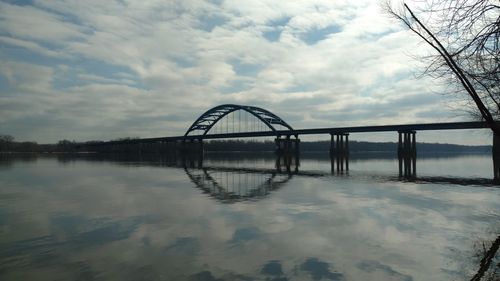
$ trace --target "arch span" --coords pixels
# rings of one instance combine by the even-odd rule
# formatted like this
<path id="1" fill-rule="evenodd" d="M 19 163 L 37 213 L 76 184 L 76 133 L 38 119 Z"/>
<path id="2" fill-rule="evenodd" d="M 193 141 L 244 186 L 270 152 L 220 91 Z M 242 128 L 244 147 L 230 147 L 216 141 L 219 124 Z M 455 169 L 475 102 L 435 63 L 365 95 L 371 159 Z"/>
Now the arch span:
<path id="1" fill-rule="evenodd" d="M 227 115 L 233 112 L 238 110 L 242 110 L 247 112 L 251 114 L 257 118 L 273 131 L 277 131 L 274 125 L 280 125 L 285 127 L 290 130 L 294 129 L 289 125 L 282 119 L 276 115 L 269 111 L 259 107 L 231 104 L 224 104 L 215 107 L 208 110 L 204 113 L 189 127 L 184 136 L 188 136 L 191 132 L 203 132 L 199 135 L 206 135 L 208 132 L 216 123 Z"/>

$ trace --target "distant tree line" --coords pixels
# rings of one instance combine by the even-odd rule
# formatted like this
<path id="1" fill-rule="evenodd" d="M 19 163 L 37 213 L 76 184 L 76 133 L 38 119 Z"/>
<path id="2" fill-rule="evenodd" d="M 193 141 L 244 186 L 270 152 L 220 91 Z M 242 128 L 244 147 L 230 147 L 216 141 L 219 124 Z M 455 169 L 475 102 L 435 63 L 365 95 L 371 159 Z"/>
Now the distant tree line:
<path id="1" fill-rule="evenodd" d="M 451 144 L 429 143 L 417 143 L 417 150 L 420 152 L 491 152 L 491 145 L 474 146 Z M 397 152 L 398 144 L 394 142 L 372 142 L 351 140 L 349 143 L 349 152 Z M 330 148 L 330 141 L 316 141 L 314 142 L 305 142 L 301 143 L 301 149 L 304 151 L 328 151 Z"/>
<path id="2" fill-rule="evenodd" d="M 275 149 L 275 145 L 273 141 L 258 142 L 256 141 L 230 140 L 221 141 L 211 141 L 205 144 L 205 150 L 210 151 L 272 151 Z M 473 146 L 450 144 L 428 143 L 417 143 L 417 149 L 421 152 L 491 152 L 491 146 L 487 145 L 481 146 Z M 398 148 L 398 144 L 393 142 L 371 142 L 350 140 L 349 143 L 349 152 L 396 152 Z M 310 142 L 301 142 L 300 147 L 301 151 L 319 152 L 330 151 L 330 141 L 312 141 Z"/>
<path id="3" fill-rule="evenodd" d="M 84 148 L 90 147 L 92 144 L 103 143 L 103 141 L 95 141 L 79 142 L 67 140 L 61 140 L 54 144 L 38 144 L 37 142 L 29 141 L 16 141 L 14 137 L 10 135 L 0 135 L 0 152 L 26 152 L 30 153 L 45 152 L 53 153 L 58 152 L 80 152 L 84 151 Z"/>
<path id="4" fill-rule="evenodd" d="M 50 153 L 67 152 L 122 152 L 126 153 L 143 152 L 166 152 L 176 148 L 173 144 L 161 145 L 157 143 L 153 144 L 139 144 L 132 142 L 128 143 L 126 142 L 138 139 L 129 137 L 116 139 L 113 141 L 120 141 L 121 144 L 110 145 L 103 141 L 96 140 L 92 141 L 80 142 L 65 140 L 61 140 L 54 144 L 38 144 L 35 142 L 17 142 L 11 135 L 0 135 L 0 152 L 46 152 Z M 204 142 L 204 150 L 216 152 L 229 151 L 253 152 L 264 151 L 275 151 L 275 143 L 271 141 L 237 140 L 213 140 Z M 423 143 L 417 143 L 417 150 L 421 152 L 490 152 L 492 147 L 488 145 L 482 146 L 471 146 L 451 144 Z M 350 152 L 397 152 L 397 143 L 391 142 L 376 142 L 356 141 L 350 140 L 349 147 Z M 311 142 L 301 142 L 300 147 L 301 151 L 306 152 L 320 152 L 329 151 L 330 147 L 330 141 L 313 141 Z"/>
<path id="5" fill-rule="evenodd" d="M 8 135 L 0 135 L 0 152 L 36 152 L 40 149 L 40 145 L 39 145 L 35 142 L 28 141 L 20 142 L 16 142 L 12 136 Z"/>

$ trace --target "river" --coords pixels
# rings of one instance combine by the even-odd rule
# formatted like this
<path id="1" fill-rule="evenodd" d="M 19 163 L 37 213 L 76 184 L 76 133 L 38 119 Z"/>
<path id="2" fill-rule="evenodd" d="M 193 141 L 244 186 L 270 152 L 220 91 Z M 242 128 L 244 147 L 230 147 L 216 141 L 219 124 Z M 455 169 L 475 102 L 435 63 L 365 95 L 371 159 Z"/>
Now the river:
<path id="1" fill-rule="evenodd" d="M 61 155 L 0 155 L 0 280 L 322 280 L 468 280 L 477 269 L 474 257 L 481 242 L 494 240 L 500 228 L 500 188 L 492 183 L 492 163 L 490 155 L 433 156 L 419 157 L 417 164 L 417 178 L 399 178 L 397 160 L 390 156 L 376 154 L 351 156 L 349 172 L 332 172 L 329 159 L 323 155 L 302 156 L 299 163 L 279 167 L 273 154 L 207 154 L 202 161 L 149 156 L 99 155 Z"/>

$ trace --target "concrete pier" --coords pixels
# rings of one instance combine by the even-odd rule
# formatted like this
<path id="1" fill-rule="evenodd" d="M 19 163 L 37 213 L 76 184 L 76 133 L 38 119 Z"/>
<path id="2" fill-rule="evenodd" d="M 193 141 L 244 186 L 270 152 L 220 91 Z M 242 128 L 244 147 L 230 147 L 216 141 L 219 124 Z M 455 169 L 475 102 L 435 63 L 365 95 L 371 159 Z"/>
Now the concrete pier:
<path id="1" fill-rule="evenodd" d="M 203 140 L 201 139 L 192 139 L 188 141 L 185 140 L 181 141 L 180 146 L 177 147 L 177 151 L 182 155 L 203 155 L 204 151 L 204 147 Z"/>
<path id="2" fill-rule="evenodd" d="M 337 134 L 330 134 L 331 138 L 330 143 L 330 148 L 331 168 L 332 174 L 335 170 L 335 166 L 337 172 L 343 172 L 345 166 L 345 171 L 349 171 L 349 143 L 348 139 L 349 133 L 339 133 Z"/>
<path id="3" fill-rule="evenodd" d="M 416 177 L 416 131 L 398 131 L 398 151 L 399 177 Z"/>
<path id="4" fill-rule="evenodd" d="M 299 155 L 300 153 L 300 140 L 297 134 L 294 139 L 289 135 L 288 134 L 285 138 L 281 138 L 279 135 L 275 140 L 276 148 L 276 153 L 279 155 Z"/>

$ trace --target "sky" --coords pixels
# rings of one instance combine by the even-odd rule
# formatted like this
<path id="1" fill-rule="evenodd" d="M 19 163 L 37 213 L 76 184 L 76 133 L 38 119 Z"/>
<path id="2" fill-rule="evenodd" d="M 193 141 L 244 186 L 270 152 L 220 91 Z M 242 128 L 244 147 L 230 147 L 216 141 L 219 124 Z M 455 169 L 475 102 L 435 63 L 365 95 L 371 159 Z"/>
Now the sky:
<path id="1" fill-rule="evenodd" d="M 80 141 L 113 139 L 123 137 L 153 137 L 182 135 L 195 119 L 205 111 L 219 104 L 237 104 L 258 106 L 270 110 L 295 128 L 312 128 L 417 123 L 469 121 L 470 117 L 460 106 L 460 97 L 448 94 L 443 82 L 419 75 L 423 66 L 416 57 L 431 53 L 430 49 L 401 25 L 383 12 L 380 0 L 342 1 L 332 0 L 296 1 L 153 0 L 147 1 L 118 0 L 114 1 L 43 0 L 5 1 L 0 2 L 0 133 L 14 136 L 16 140 L 29 140 L 45 143 L 66 139 Z M 490 144 L 492 136 L 485 130 L 474 131 L 421 133 L 419 141 L 471 144 Z M 396 134 L 358 135 L 359 140 L 396 141 Z"/>

